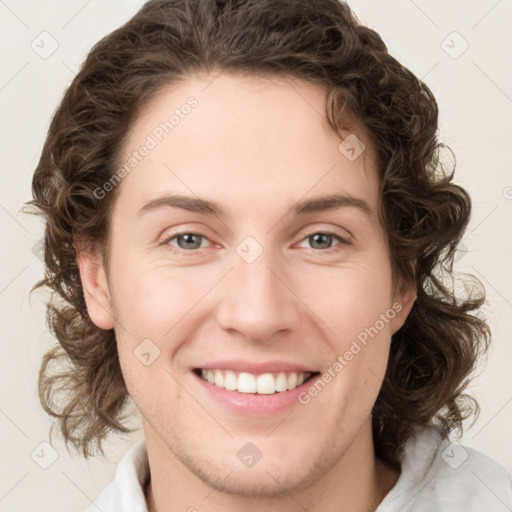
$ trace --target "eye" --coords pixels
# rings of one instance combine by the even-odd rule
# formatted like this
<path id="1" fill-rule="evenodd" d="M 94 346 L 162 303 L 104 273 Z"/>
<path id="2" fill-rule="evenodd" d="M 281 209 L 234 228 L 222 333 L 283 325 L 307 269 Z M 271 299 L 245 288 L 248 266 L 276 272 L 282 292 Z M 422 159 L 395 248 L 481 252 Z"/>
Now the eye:
<path id="1" fill-rule="evenodd" d="M 206 236 L 199 233 L 187 232 L 178 233 L 167 239 L 164 244 L 173 246 L 185 251 L 193 251 L 204 247 L 202 243 L 204 240 L 208 240 Z M 176 244 L 172 242 L 176 240 Z"/>
<path id="2" fill-rule="evenodd" d="M 322 250 L 327 253 L 333 252 L 337 250 L 337 246 L 350 243 L 338 235 L 334 233 L 328 232 L 317 232 L 307 236 L 307 237 L 302 240 L 301 244 L 308 240 L 314 250 L 315 249 Z M 341 242 L 333 246 L 332 245 L 334 238 Z"/>
<path id="3" fill-rule="evenodd" d="M 171 246 L 173 251 L 180 252 L 193 252 L 203 248 L 208 247 L 202 242 L 208 242 L 211 246 L 211 243 L 206 236 L 200 233 L 190 232 L 174 233 L 162 243 L 166 246 Z M 349 242 L 335 233 L 322 231 L 313 233 L 302 239 L 299 245 L 303 247 L 303 242 L 308 242 L 311 248 L 316 252 L 330 253 L 341 249 L 340 245 L 348 245 Z M 334 240 L 338 240 L 337 244 L 333 245 Z"/>

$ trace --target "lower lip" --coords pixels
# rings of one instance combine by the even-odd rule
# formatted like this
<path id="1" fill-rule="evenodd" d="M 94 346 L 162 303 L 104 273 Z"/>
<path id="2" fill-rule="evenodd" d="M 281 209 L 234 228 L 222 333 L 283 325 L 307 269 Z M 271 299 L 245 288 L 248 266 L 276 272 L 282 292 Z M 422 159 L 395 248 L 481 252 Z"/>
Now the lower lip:
<path id="1" fill-rule="evenodd" d="M 296 404 L 300 404 L 298 397 L 301 393 L 310 387 L 322 374 L 318 374 L 294 389 L 282 392 L 277 392 L 273 394 L 242 393 L 218 387 L 204 380 L 192 371 L 193 376 L 207 393 L 216 401 L 231 410 L 239 414 L 253 415 L 257 416 L 281 413 L 292 407 Z"/>

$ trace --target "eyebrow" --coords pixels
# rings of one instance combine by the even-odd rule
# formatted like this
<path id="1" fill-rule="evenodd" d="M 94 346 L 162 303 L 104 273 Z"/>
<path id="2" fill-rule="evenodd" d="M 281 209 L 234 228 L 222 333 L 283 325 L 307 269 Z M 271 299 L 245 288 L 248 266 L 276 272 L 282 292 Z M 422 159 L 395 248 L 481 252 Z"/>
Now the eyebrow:
<path id="1" fill-rule="evenodd" d="M 228 217 L 227 211 L 218 203 L 214 201 L 183 195 L 170 194 L 154 199 L 145 204 L 138 212 L 139 215 L 165 207 L 177 207 L 188 211 L 221 217 Z M 368 215 L 371 215 L 371 209 L 368 203 L 363 199 L 346 194 L 331 194 L 333 195 L 322 196 L 293 203 L 289 208 L 296 215 L 302 215 L 336 209 L 343 207 L 350 207 L 358 209 Z"/>
<path id="2" fill-rule="evenodd" d="M 368 215 L 371 215 L 371 209 L 368 203 L 363 199 L 346 194 L 331 194 L 333 195 L 324 196 L 301 201 L 294 204 L 293 207 L 293 212 L 298 215 L 335 209 L 343 207 L 352 207 L 358 209 Z"/>

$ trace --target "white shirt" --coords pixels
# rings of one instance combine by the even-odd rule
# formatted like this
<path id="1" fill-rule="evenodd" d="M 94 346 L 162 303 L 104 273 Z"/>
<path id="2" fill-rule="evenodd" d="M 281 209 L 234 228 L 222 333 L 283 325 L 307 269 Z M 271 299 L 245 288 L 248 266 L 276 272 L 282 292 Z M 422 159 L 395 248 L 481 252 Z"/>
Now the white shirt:
<path id="1" fill-rule="evenodd" d="M 401 462 L 401 474 L 393 487 L 374 512 L 512 512 L 512 487 L 510 477 L 506 469 L 485 455 L 469 447 L 445 440 L 431 427 L 417 430 L 417 435 L 409 439 L 404 449 L 404 455 Z M 149 465 L 145 441 L 139 441 L 124 456 L 117 467 L 114 479 L 88 508 L 86 512 L 148 512 L 144 494 L 144 485 L 149 477 Z"/>

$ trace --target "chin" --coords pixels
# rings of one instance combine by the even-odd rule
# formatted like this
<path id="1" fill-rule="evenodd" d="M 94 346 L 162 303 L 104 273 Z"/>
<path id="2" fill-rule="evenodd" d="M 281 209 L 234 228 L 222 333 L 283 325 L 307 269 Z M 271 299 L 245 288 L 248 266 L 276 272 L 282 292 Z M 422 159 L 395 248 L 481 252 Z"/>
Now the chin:
<path id="1" fill-rule="evenodd" d="M 306 470 L 302 469 L 292 468 L 288 467 L 279 469 L 272 471 L 262 467 L 257 473 L 255 468 L 247 469 L 239 469 L 232 471 L 223 471 L 227 475 L 219 479 L 218 475 L 213 479 L 206 476 L 197 475 L 203 482 L 221 492 L 230 495 L 235 495 L 239 497 L 246 497 L 251 499 L 260 498 L 282 498 L 298 488 L 302 489 L 306 488 L 313 479 L 311 475 Z"/>

